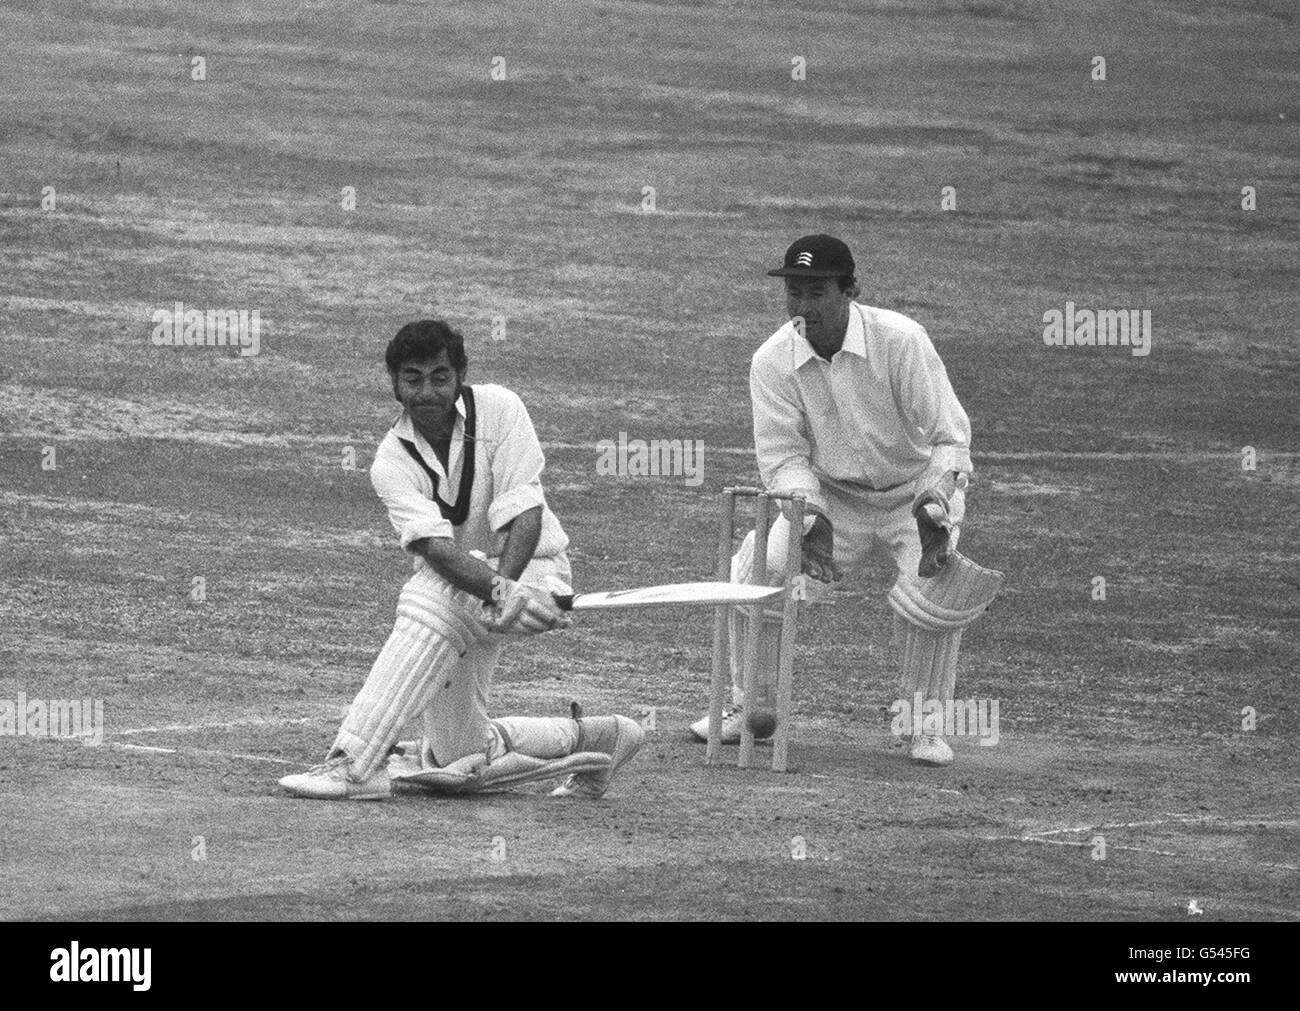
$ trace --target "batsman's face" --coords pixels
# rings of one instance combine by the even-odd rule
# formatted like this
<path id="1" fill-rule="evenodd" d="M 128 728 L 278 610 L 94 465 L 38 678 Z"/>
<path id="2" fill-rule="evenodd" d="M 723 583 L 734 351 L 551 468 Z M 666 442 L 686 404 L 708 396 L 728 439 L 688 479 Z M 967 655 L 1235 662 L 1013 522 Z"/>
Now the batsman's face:
<path id="1" fill-rule="evenodd" d="M 834 278 L 786 278 L 786 292 L 787 310 L 792 320 L 803 319 L 803 336 L 820 352 L 828 349 L 832 354 L 841 345 L 847 329 L 851 304 L 857 289 L 853 287 L 841 292 Z"/>
<path id="2" fill-rule="evenodd" d="M 455 420 L 457 399 L 464 373 L 457 373 L 448 360 L 444 350 L 432 361 L 406 362 L 393 377 L 395 395 L 421 429 L 449 429 Z"/>

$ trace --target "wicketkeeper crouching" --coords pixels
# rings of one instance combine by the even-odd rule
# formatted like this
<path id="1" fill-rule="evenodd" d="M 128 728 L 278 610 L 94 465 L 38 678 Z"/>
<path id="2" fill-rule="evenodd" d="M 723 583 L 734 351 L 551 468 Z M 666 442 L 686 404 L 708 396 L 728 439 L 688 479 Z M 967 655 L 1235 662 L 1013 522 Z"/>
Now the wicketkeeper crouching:
<path id="1" fill-rule="evenodd" d="M 782 267 L 767 273 L 785 279 L 788 321 L 752 357 L 750 381 L 757 464 L 767 490 L 807 497 L 802 569 L 809 577 L 808 600 L 819 600 L 842 575 L 856 571 L 872 554 L 893 560 L 898 574 L 887 598 L 895 613 L 895 639 L 901 650 L 901 693 L 910 706 L 916 697 L 941 705 L 954 699 L 961 631 L 982 613 L 1001 587 L 1002 573 L 980 567 L 957 552 L 971 462 L 969 420 L 952 389 L 946 371 L 923 326 L 899 313 L 858 303 L 854 261 L 846 244 L 830 235 L 810 235 L 790 245 Z M 745 700 L 740 677 L 746 618 L 733 608 L 731 639 L 734 704 L 723 713 L 723 743 L 738 741 L 746 707 L 769 711 L 779 655 L 780 611 L 767 611 L 760 634 L 756 680 L 763 698 Z M 927 765 L 949 765 L 954 755 L 941 733 L 913 735 L 911 759 Z M 775 584 L 784 570 L 789 526 L 784 505 L 768 536 L 768 573 Z M 732 580 L 748 581 L 752 565 L 752 532 L 732 560 Z M 707 739 L 707 715 L 691 727 L 700 740 Z"/>
<path id="2" fill-rule="evenodd" d="M 569 592 L 568 538 L 547 505 L 540 479 L 545 460 L 526 408 L 517 395 L 499 385 L 464 385 L 467 362 L 462 335 L 438 320 L 406 324 L 388 345 L 385 359 L 402 415 L 380 443 L 370 475 L 405 550 L 414 556 L 415 571 L 399 595 L 396 625 L 344 720 L 323 764 L 279 781 L 293 795 L 321 799 L 380 799 L 390 795 L 393 780 L 445 794 L 493 791 L 530 781 L 567 777 L 553 794 L 601 797 L 615 774 L 640 748 L 644 733 L 636 722 L 624 716 L 582 717 L 575 705 L 573 718 L 488 718 L 486 705 L 491 679 L 502 648 L 513 637 L 541 633 L 570 624 L 551 594 Z M 423 738 L 398 747 L 399 735 L 414 721 L 422 720 Z"/>

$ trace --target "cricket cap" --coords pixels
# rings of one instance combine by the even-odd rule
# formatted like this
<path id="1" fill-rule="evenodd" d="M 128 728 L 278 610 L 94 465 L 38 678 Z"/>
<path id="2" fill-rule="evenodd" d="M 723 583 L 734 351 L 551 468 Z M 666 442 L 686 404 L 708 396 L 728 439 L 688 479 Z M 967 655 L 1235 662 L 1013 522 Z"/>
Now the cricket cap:
<path id="1" fill-rule="evenodd" d="M 766 272 L 768 276 L 783 277 L 828 278 L 855 274 L 855 264 L 849 248 L 843 241 L 825 234 L 813 234 L 798 239 L 786 250 L 783 267 Z"/>

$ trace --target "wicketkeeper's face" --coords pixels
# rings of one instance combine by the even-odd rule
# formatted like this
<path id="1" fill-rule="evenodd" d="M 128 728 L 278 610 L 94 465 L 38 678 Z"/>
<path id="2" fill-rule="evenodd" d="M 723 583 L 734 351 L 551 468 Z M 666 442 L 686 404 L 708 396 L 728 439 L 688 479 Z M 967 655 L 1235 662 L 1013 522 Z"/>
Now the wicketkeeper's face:
<path id="1" fill-rule="evenodd" d="M 833 344 L 841 340 L 846 332 L 854 290 L 841 291 L 835 278 L 786 278 L 787 309 L 792 320 L 803 319 L 803 334 L 813 346 Z"/>
<path id="2" fill-rule="evenodd" d="M 448 360 L 446 352 L 442 350 L 436 359 L 421 362 L 407 361 L 393 377 L 395 395 L 419 426 L 433 428 L 448 426 L 453 422 L 456 410 L 455 406 L 463 375 L 457 373 Z"/>

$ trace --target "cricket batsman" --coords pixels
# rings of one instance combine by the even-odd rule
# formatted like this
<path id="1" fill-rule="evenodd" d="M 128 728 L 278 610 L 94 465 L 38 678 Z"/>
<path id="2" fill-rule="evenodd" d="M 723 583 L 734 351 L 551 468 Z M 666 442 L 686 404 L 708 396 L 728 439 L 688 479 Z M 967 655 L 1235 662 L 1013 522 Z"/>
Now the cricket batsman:
<path id="1" fill-rule="evenodd" d="M 404 325 L 387 346 L 385 361 L 401 414 L 379 445 L 369 476 L 405 551 L 413 557 L 414 573 L 400 592 L 395 627 L 350 708 L 323 763 L 279 782 L 291 794 L 310 799 L 363 800 L 388 798 L 394 780 L 442 793 L 492 792 L 530 781 L 566 777 L 553 795 L 602 797 L 616 773 L 640 748 L 644 733 L 636 722 L 623 716 L 583 717 L 575 705 L 573 718 L 488 718 L 486 697 L 503 645 L 522 636 L 541 634 L 570 624 L 551 594 L 569 592 L 568 538 L 546 502 L 541 482 L 544 458 L 528 412 L 518 395 L 499 385 L 464 383 L 468 363 L 462 336 L 443 321 L 425 320 Z M 398 749 L 399 735 L 414 721 L 422 722 L 422 739 Z"/>
<path id="2" fill-rule="evenodd" d="M 969 421 L 951 386 L 943 364 L 922 325 L 899 313 L 859 303 L 854 259 L 844 241 L 818 233 L 798 239 L 787 249 L 783 265 L 767 274 L 784 279 L 788 321 L 752 357 L 750 382 L 757 465 L 768 491 L 806 496 L 802 563 L 810 602 L 824 597 L 833 582 L 857 571 L 872 554 L 890 557 L 898 572 L 887 599 L 895 613 L 895 643 L 901 647 L 901 693 L 910 706 L 918 693 L 930 715 L 954 698 L 961 630 L 981 614 L 999 590 L 1003 574 L 978 566 L 955 551 L 965 511 L 965 491 L 972 471 Z M 745 617 L 735 613 L 730 624 L 734 704 L 723 711 L 723 743 L 738 742 L 746 706 L 770 716 L 750 724 L 771 734 L 770 710 L 778 660 L 781 612 L 766 611 L 761 631 L 756 678 L 764 698 L 744 699 L 740 677 Z M 944 767 L 954 759 L 940 720 L 926 719 L 922 733 L 912 735 L 910 756 L 917 763 Z M 776 582 L 784 568 L 789 522 L 784 508 L 768 536 L 768 571 Z M 732 580 L 748 582 L 752 565 L 752 532 L 732 560 Z M 690 728 L 701 741 L 707 740 L 707 715 Z"/>

